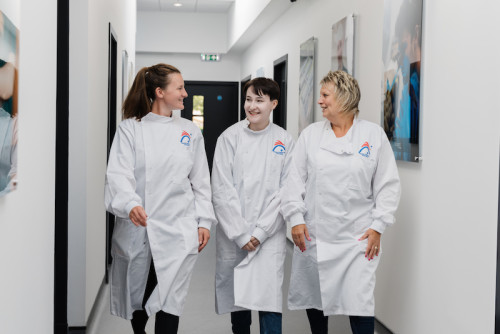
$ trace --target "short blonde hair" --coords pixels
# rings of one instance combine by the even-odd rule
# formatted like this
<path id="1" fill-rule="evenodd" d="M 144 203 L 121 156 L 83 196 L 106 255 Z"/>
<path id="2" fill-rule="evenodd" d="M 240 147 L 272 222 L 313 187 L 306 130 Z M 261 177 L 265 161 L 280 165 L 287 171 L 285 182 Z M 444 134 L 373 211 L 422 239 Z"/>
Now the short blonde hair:
<path id="1" fill-rule="evenodd" d="M 321 80 L 320 84 L 323 86 L 328 85 L 332 85 L 335 96 L 337 102 L 341 108 L 341 113 L 351 113 L 355 116 L 357 116 L 359 112 L 358 106 L 361 96 L 361 95 L 358 83 L 356 79 L 347 73 L 343 71 L 334 71 L 336 72 L 329 71 L 327 75 Z"/>

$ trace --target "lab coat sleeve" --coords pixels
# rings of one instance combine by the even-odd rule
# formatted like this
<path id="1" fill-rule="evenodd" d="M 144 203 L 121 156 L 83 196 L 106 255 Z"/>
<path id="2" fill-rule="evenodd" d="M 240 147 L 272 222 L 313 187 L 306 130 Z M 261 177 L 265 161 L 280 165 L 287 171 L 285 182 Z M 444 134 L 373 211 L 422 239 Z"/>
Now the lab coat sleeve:
<path id="1" fill-rule="evenodd" d="M 136 182 L 134 174 L 135 163 L 134 130 L 131 122 L 124 121 L 120 125 L 117 131 L 111 147 L 106 175 L 105 190 L 105 202 L 106 210 L 121 218 L 128 218 L 131 210 L 136 206 L 143 206 L 141 198 L 136 192 Z"/>
<path id="2" fill-rule="evenodd" d="M 242 216 L 241 209 L 240 199 L 237 191 L 233 184 L 233 168 L 235 151 L 234 142 L 236 142 L 229 139 L 227 134 L 223 133 L 217 140 L 213 163 L 212 174 L 212 182 L 213 200 L 216 217 L 219 225 L 227 237 L 234 242 L 241 248 L 250 241 L 251 237 L 249 232 L 247 223 Z"/>
<path id="3" fill-rule="evenodd" d="M 283 223 L 283 221 L 277 217 L 280 213 L 281 199 L 280 194 L 280 190 L 284 188 L 285 182 L 288 176 L 292 161 L 291 157 L 294 147 L 294 143 L 292 137 L 289 135 L 286 141 L 288 144 L 288 149 L 285 158 L 284 164 L 280 174 L 280 183 L 279 190 L 275 192 L 271 201 L 259 218 L 252 234 L 261 244 L 265 242 L 266 239 L 274 235 L 281 227 Z"/>
<path id="4" fill-rule="evenodd" d="M 215 216 L 211 198 L 210 176 L 203 137 L 200 130 L 196 128 L 197 135 L 194 144 L 195 156 L 193 166 L 190 172 L 189 177 L 191 185 L 195 198 L 196 215 L 198 220 L 198 227 L 202 227 L 210 230 L 212 223 L 215 222 Z"/>
<path id="5" fill-rule="evenodd" d="M 283 181 L 284 185 L 280 190 L 280 196 L 281 202 L 280 211 L 286 221 L 289 221 L 292 227 L 303 224 L 305 224 L 304 215 L 306 211 L 306 207 L 304 202 L 305 190 L 305 186 L 308 177 L 307 166 L 307 156 L 306 149 L 307 143 L 306 136 L 307 130 L 306 128 L 299 138 L 293 150 L 287 171 Z"/>
<path id="6" fill-rule="evenodd" d="M 395 220 L 394 215 L 399 203 L 401 189 L 400 188 L 400 181 L 393 151 L 387 138 L 382 129 L 380 129 L 382 137 L 380 151 L 378 157 L 378 163 L 372 181 L 373 196 L 375 203 L 372 213 L 372 217 L 373 221 L 370 228 L 380 233 L 384 232 L 386 227 L 393 224 Z"/>

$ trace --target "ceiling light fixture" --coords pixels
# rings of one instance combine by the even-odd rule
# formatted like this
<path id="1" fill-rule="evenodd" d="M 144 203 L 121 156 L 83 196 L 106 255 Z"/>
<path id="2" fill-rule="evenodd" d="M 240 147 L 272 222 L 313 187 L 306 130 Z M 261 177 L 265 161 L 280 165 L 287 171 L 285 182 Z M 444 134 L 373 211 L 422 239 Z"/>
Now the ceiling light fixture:
<path id="1" fill-rule="evenodd" d="M 176 7 L 180 7 L 183 5 L 178 1 L 176 1 L 173 5 Z"/>

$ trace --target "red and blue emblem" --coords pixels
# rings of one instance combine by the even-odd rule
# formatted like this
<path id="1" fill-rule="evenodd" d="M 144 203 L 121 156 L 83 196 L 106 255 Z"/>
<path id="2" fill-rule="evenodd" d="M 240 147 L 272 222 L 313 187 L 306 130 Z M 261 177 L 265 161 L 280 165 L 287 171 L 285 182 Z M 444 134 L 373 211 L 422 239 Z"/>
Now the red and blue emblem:
<path id="1" fill-rule="evenodd" d="M 279 140 L 278 139 L 275 143 L 273 148 L 273 152 L 280 155 L 284 155 L 286 151 L 285 144 L 284 144 Z"/>
<path id="2" fill-rule="evenodd" d="M 364 142 L 361 147 L 359 151 L 357 152 L 361 155 L 365 157 L 369 157 L 371 152 L 372 146 L 370 146 L 368 142 Z"/>
<path id="3" fill-rule="evenodd" d="M 190 146 L 190 142 L 191 138 L 190 134 L 189 134 L 185 131 L 183 131 L 181 136 L 180 143 L 187 146 Z"/>

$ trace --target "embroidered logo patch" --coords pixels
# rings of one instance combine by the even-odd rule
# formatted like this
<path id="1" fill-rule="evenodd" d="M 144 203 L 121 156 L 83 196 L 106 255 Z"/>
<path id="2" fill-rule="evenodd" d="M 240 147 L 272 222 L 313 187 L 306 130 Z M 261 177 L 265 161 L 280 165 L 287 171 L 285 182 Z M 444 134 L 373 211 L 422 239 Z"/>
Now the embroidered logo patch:
<path id="1" fill-rule="evenodd" d="M 370 155 L 372 146 L 370 146 L 368 142 L 364 142 L 364 144 L 363 144 L 358 152 L 361 155 L 365 157 L 369 157 Z"/>
<path id="2" fill-rule="evenodd" d="M 181 136 L 180 143 L 187 146 L 190 146 L 190 141 L 191 139 L 190 134 L 189 134 L 185 131 L 183 131 Z"/>
<path id="3" fill-rule="evenodd" d="M 277 140 L 274 145 L 273 150 L 274 153 L 281 155 L 285 154 L 286 150 L 285 148 L 285 144 L 284 144 L 279 140 Z"/>

